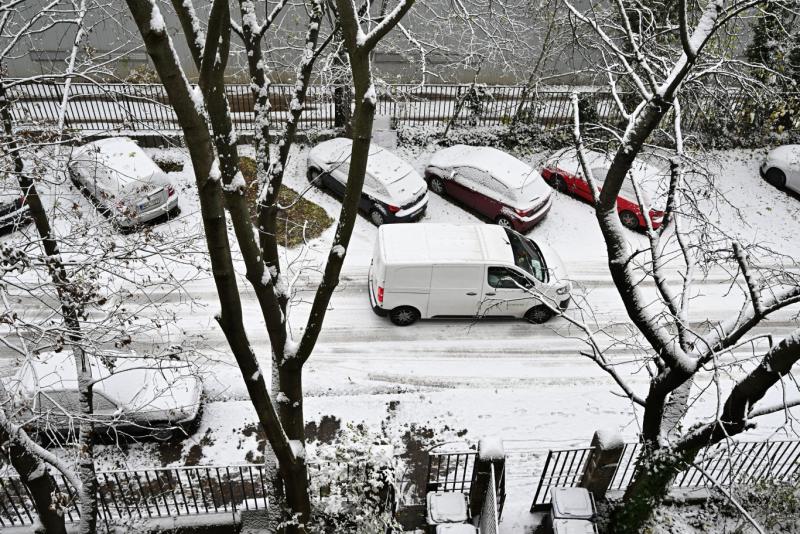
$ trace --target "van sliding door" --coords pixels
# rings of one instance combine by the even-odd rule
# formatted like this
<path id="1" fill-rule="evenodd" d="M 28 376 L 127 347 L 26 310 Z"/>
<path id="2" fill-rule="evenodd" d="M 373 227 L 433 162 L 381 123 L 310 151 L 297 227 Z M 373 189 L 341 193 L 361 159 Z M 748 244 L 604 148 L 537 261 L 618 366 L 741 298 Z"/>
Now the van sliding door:
<path id="1" fill-rule="evenodd" d="M 434 265 L 431 280 L 431 287 L 428 307 L 430 316 L 476 316 L 482 296 L 483 278 L 483 265 Z"/>

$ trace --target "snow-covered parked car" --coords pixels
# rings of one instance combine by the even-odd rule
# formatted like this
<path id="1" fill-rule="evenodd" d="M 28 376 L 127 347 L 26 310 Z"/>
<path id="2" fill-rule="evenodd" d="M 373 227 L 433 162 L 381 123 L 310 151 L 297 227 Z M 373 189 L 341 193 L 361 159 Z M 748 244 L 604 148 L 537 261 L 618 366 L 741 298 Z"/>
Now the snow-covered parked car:
<path id="1" fill-rule="evenodd" d="M 430 190 L 441 195 L 447 195 L 502 226 L 524 232 L 529 230 L 545 217 L 551 206 L 551 191 L 533 168 L 511 155 L 491 147 L 478 147 L 462 145 L 455 145 L 436 152 L 432 157 L 424 173 Z"/>
<path id="2" fill-rule="evenodd" d="M 0 232 L 6 232 L 11 231 L 30 222 L 31 219 L 28 205 L 24 196 L 21 192 L 18 186 L 8 183 L 5 178 L 0 185 Z"/>
<path id="3" fill-rule="evenodd" d="M 617 209 L 621 223 L 631 230 L 643 229 L 647 227 L 631 178 L 636 180 L 644 203 L 648 206 L 651 223 L 655 230 L 661 226 L 664 211 L 653 206 L 652 195 L 658 192 L 665 182 L 664 173 L 651 165 L 636 161 L 617 197 Z M 567 193 L 587 202 L 593 203 L 591 190 L 582 169 L 575 149 L 564 149 L 550 157 L 541 171 L 542 176 L 546 182 L 559 191 Z M 610 155 L 587 150 L 585 155 L 598 189 L 602 190 L 603 184 L 611 164 Z"/>
<path id="4" fill-rule="evenodd" d="M 100 430 L 108 434 L 150 435 L 162 439 L 190 433 L 199 416 L 201 405 L 202 383 L 199 377 L 188 368 L 185 363 L 142 358 L 133 353 L 119 353 L 105 352 L 104 360 L 114 362 L 113 371 L 95 356 L 89 356 L 93 381 L 93 419 Z M 81 416 L 75 360 L 71 351 L 66 350 L 56 353 L 44 353 L 26 362 L 7 383 L 8 390 L 13 392 L 17 402 L 27 407 L 20 416 L 27 427 L 45 435 L 67 437 L 76 436 Z"/>
<path id="5" fill-rule="evenodd" d="M 533 323 L 545 322 L 555 314 L 554 308 L 566 309 L 570 301 L 572 287 L 561 259 L 553 249 L 527 238 L 511 229 L 493 225 L 423 224 L 384 225 L 379 230 L 368 278 L 369 295 L 373 311 L 380 316 L 388 316 L 393 323 L 399 326 L 409 325 L 421 318 L 448 317 L 511 317 L 524 318 Z"/>
<path id="6" fill-rule="evenodd" d="M 417 220 L 425 214 L 428 200 L 426 183 L 413 167 L 391 152 L 379 146 L 371 144 L 359 207 L 375 225 L 379 226 L 385 223 L 408 222 Z M 307 166 L 307 175 L 309 182 L 329 190 L 336 196 L 343 198 L 346 188 L 352 144 L 352 139 L 337 138 L 320 143 L 309 152 Z"/>
<path id="7" fill-rule="evenodd" d="M 800 194 L 800 145 L 784 145 L 771 150 L 760 167 L 760 173 L 765 180 L 776 187 L 789 189 Z"/>
<path id="8" fill-rule="evenodd" d="M 72 179 L 91 196 L 101 209 L 109 213 L 112 219 L 120 228 L 127 229 L 158 218 L 166 214 L 173 214 L 177 212 L 178 204 L 178 194 L 168 177 L 134 141 L 126 137 L 104 139 L 86 144 L 73 151 L 69 169 Z"/>

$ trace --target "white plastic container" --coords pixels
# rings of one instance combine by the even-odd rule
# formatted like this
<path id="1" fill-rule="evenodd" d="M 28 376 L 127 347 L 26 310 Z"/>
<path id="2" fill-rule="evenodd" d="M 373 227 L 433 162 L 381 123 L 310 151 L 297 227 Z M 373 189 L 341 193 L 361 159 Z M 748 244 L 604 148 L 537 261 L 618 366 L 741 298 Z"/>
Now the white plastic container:
<path id="1" fill-rule="evenodd" d="M 427 495 L 427 521 L 428 525 L 436 525 L 444 523 L 465 523 L 468 519 L 467 496 L 459 492 L 429 492 Z"/>
<path id="2" fill-rule="evenodd" d="M 596 534 L 597 532 L 592 522 L 587 520 L 567 519 L 556 519 L 553 523 L 553 534 Z"/>
<path id="3" fill-rule="evenodd" d="M 551 504 L 552 502 L 551 515 L 552 519 L 571 519 L 592 520 L 595 513 L 595 508 L 593 499 L 590 492 L 584 488 L 555 488 L 551 490 Z"/>

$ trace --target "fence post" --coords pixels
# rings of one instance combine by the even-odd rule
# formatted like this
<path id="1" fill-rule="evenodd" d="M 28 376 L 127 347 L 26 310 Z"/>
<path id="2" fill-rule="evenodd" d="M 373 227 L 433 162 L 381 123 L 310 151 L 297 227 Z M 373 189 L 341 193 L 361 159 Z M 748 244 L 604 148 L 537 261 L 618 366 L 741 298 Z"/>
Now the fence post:
<path id="1" fill-rule="evenodd" d="M 624 450 L 624 442 L 617 432 L 604 430 L 600 430 L 595 432 L 591 442 L 591 449 L 579 486 L 585 488 L 591 492 L 596 500 L 604 499 L 609 488 Z"/>
<path id="2" fill-rule="evenodd" d="M 501 438 L 496 437 L 481 439 L 478 446 L 478 451 L 475 460 L 472 479 L 469 496 L 470 516 L 473 517 L 480 515 L 484 502 L 485 496 L 489 488 L 491 478 L 491 466 L 494 466 L 495 473 L 503 473 L 505 464 L 505 454 Z M 496 492 L 498 488 L 492 488 L 491 491 Z"/>

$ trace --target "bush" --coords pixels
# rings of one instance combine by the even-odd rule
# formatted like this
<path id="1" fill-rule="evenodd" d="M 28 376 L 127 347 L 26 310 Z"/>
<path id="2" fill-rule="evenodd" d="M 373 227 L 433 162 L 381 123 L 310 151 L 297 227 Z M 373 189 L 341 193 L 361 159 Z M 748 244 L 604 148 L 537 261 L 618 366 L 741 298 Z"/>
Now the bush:
<path id="1" fill-rule="evenodd" d="M 294 190 L 282 185 L 279 192 L 278 199 L 279 206 L 276 231 L 280 243 L 288 248 L 297 246 L 322 234 L 334 221 L 323 208 L 303 197 Z M 258 227 L 256 202 L 258 197 L 257 166 L 255 159 L 247 157 L 240 157 L 239 168 L 247 184 L 246 197 L 251 209 L 251 219 L 254 225 Z"/>
<path id="2" fill-rule="evenodd" d="M 396 506 L 396 467 L 394 454 L 396 446 L 390 439 L 372 432 L 361 425 L 347 424 L 333 443 L 309 442 L 308 455 L 310 464 L 310 493 L 321 497 L 312 501 L 313 508 L 310 532 L 322 534 L 346 532 L 351 534 L 400 533 L 402 529 L 393 516 Z M 318 469 L 313 469 L 314 462 L 320 464 Z"/>

